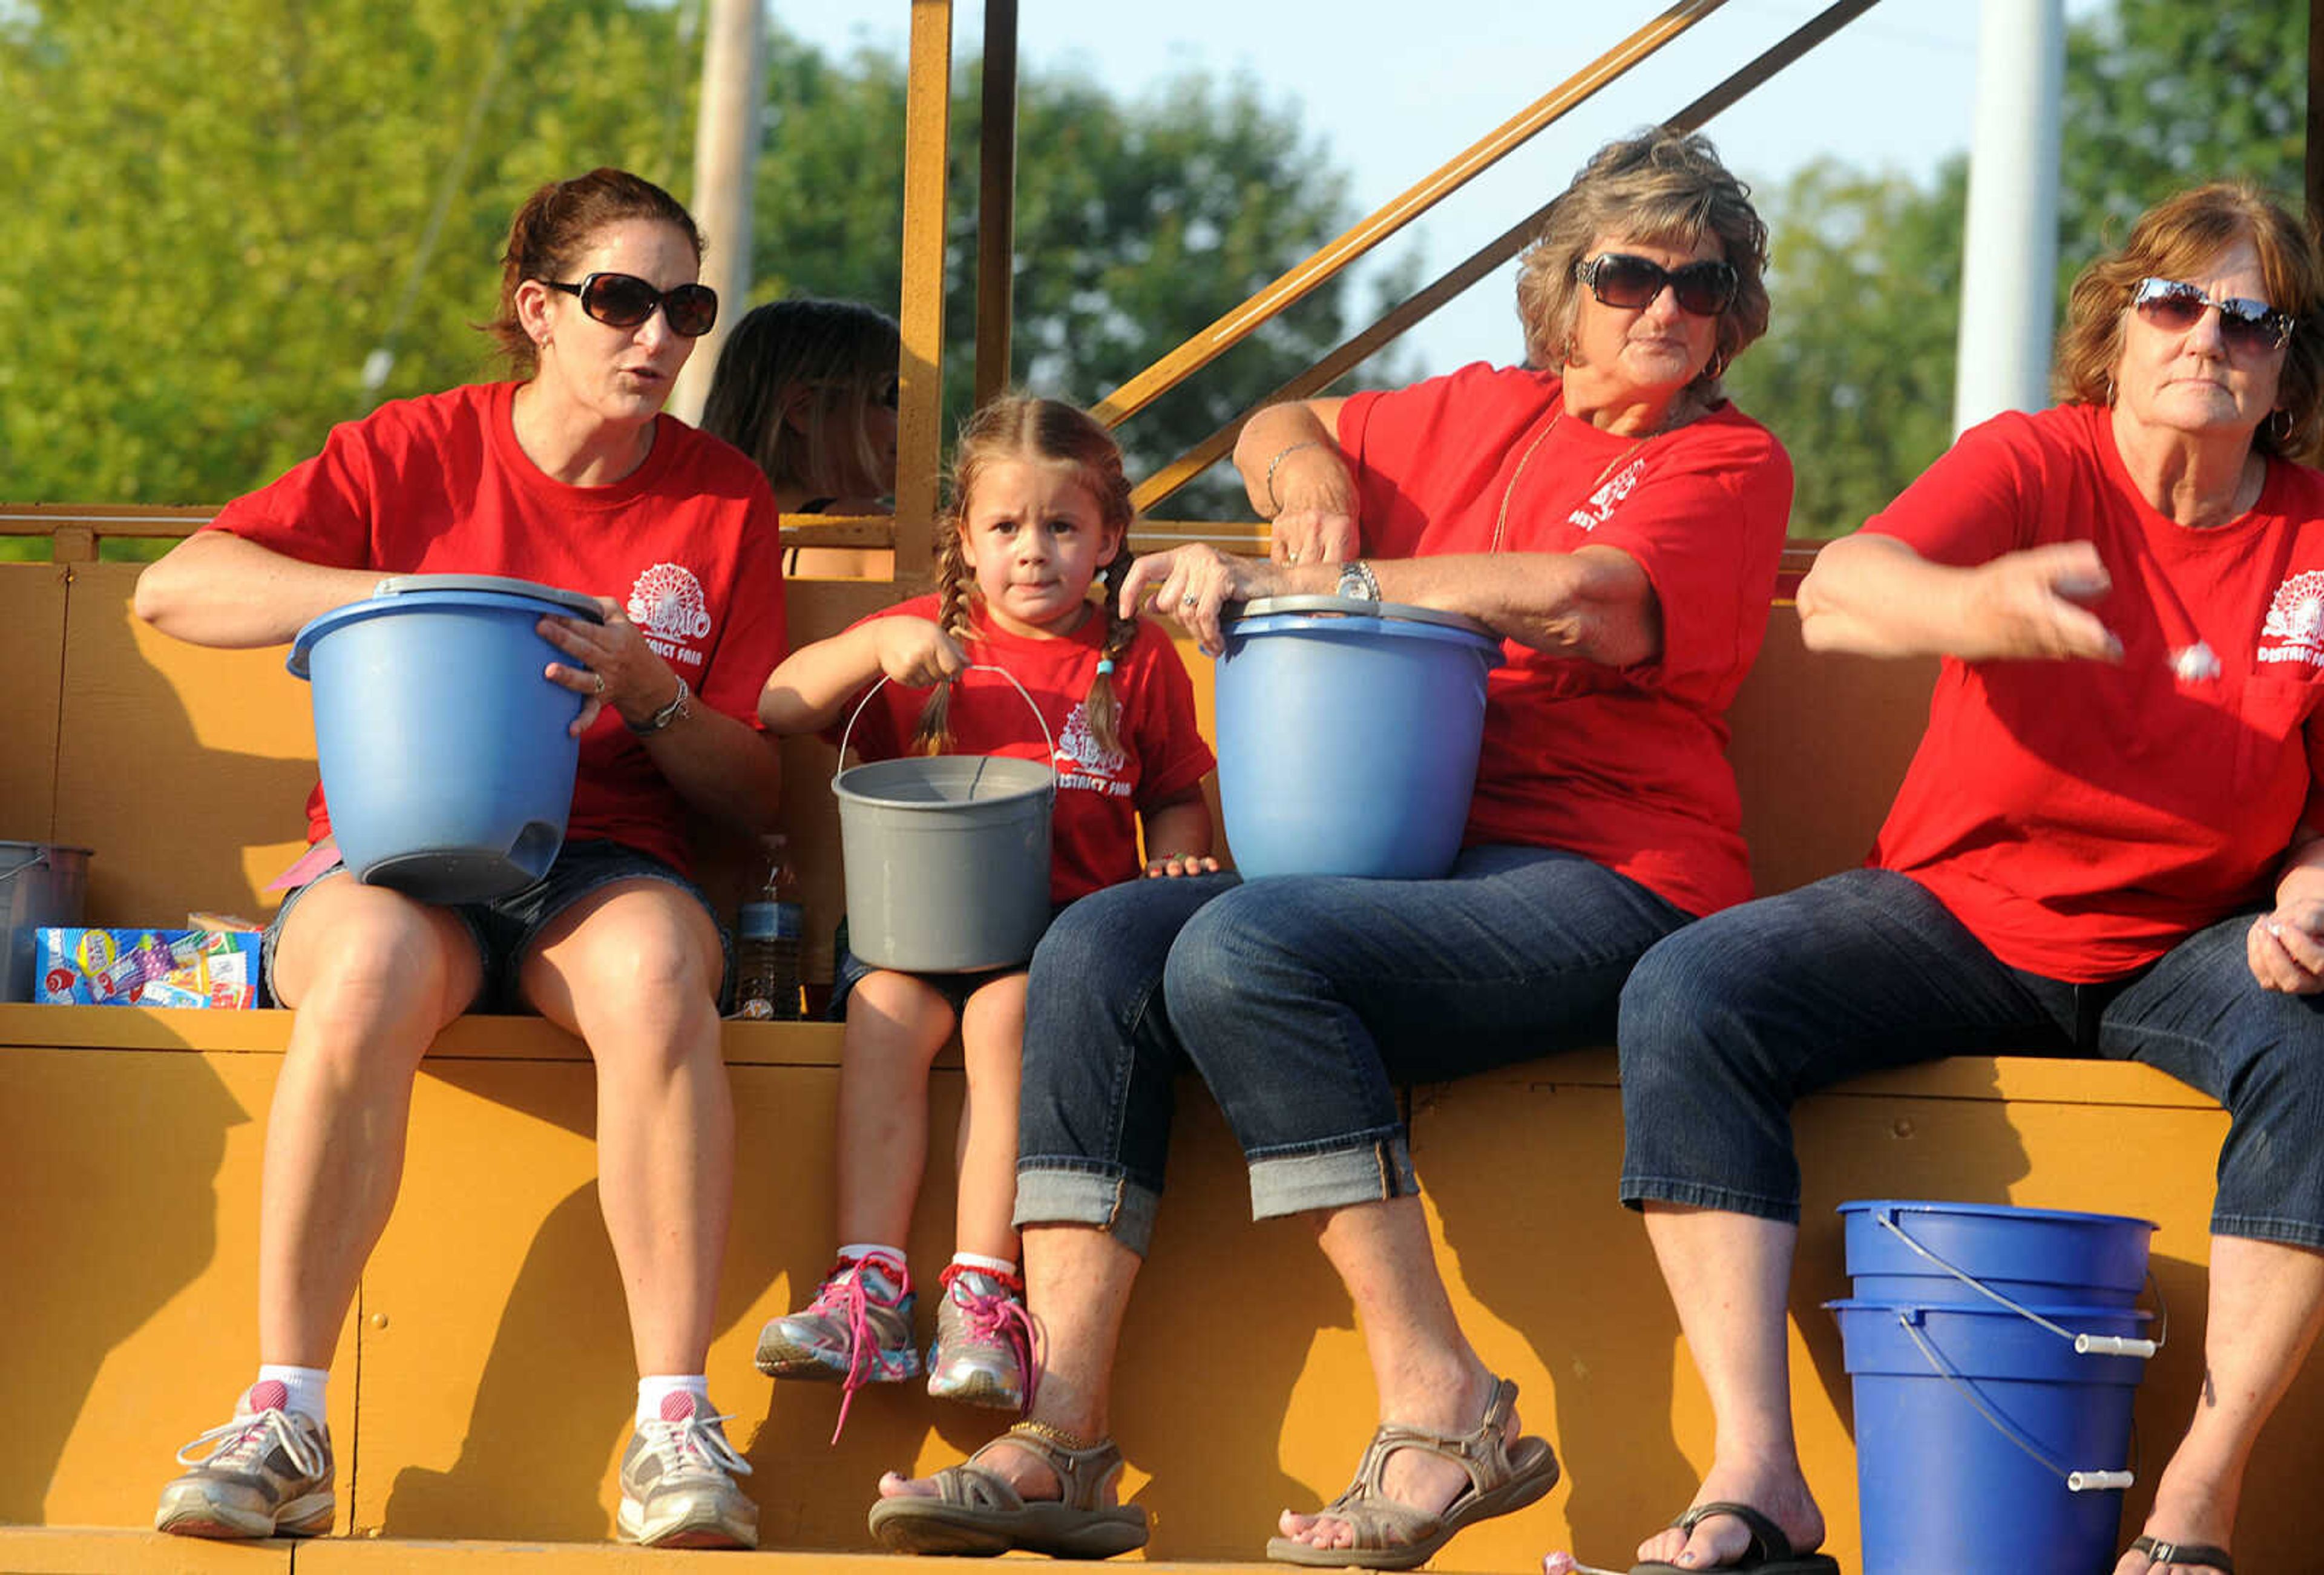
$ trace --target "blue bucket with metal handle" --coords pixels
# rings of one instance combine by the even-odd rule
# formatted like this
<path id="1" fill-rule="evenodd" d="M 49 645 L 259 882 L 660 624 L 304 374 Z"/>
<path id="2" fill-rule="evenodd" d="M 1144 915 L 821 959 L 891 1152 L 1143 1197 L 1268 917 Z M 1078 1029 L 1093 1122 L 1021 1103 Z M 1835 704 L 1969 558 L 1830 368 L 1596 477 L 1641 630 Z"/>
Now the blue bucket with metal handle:
<path id="1" fill-rule="evenodd" d="M 484 900 L 518 891 L 545 875 L 561 846 L 572 800 L 579 742 L 567 732 L 584 697 L 545 678 L 545 666 L 570 660 L 536 631 L 544 614 L 603 622 L 594 598 L 522 580 L 486 576 L 429 575 L 384 579 L 374 596 L 327 612 L 299 631 L 288 664 L 292 674 L 311 681 L 318 761 L 341 860 L 357 878 L 436 904 Z"/>
<path id="2" fill-rule="evenodd" d="M 1864 1575 L 1914 1575 L 1931 1570 L 2010 1570 L 2012 1575 L 2105 1575 L 2116 1557 L 2123 1494 L 2133 1483 L 2129 1451 L 2135 1391 L 2163 1336 L 2146 1337 L 2154 1315 L 2128 1304 L 2145 1284 L 2151 1221 L 2119 1216 L 1947 1202 L 1875 1201 L 1842 1204 L 1855 1294 L 1828 1304 L 1839 1322 L 1853 1389 Z"/>
<path id="3" fill-rule="evenodd" d="M 1229 617 L 1215 676 L 1220 793 L 1226 833 L 1236 868 L 1246 880 L 1284 874 L 1328 874 L 1402 879 L 1438 879 L 1449 871 L 1462 845 L 1485 716 L 1488 673 L 1503 661 L 1500 640 L 1472 619 L 1432 609 L 1333 596 L 1298 596 L 1254 600 Z"/>

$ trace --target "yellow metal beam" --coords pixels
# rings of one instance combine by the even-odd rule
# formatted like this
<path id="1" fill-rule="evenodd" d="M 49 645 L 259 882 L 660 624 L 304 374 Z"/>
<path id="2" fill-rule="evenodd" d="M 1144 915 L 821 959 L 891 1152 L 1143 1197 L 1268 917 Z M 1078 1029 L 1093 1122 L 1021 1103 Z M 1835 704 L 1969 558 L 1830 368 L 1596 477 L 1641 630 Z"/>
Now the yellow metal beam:
<path id="1" fill-rule="evenodd" d="M 1425 178 L 1107 396 L 1093 412 L 1109 426 L 1119 425 L 1349 265 L 1679 35 L 1721 7 L 1727 0 L 1681 0 Z"/>
<path id="2" fill-rule="evenodd" d="M 900 583 L 924 579 L 932 560 L 941 450 L 946 142 L 949 128 L 952 0 L 912 0 L 907 98 L 904 222 L 901 256 L 899 462 L 895 522 L 897 577 Z"/>

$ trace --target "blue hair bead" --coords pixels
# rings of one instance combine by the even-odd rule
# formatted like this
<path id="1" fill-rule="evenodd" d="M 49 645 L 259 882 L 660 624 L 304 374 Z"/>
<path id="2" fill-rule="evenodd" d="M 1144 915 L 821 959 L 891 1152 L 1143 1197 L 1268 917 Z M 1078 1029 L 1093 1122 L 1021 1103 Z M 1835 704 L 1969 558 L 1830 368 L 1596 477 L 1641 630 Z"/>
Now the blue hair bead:
<path id="1" fill-rule="evenodd" d="M 1097 666 L 1097 673 L 1101 676 L 1110 675 L 1115 671 L 1115 665 L 1111 658 L 1102 658 Z"/>

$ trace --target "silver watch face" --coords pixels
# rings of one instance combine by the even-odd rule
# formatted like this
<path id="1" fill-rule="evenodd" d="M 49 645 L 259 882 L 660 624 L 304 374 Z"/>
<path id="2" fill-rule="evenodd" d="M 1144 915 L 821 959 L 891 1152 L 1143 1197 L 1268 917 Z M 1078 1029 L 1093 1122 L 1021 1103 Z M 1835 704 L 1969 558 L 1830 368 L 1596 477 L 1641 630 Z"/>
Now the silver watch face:
<path id="1" fill-rule="evenodd" d="M 1336 592 L 1342 598 L 1369 601 L 1378 601 L 1379 597 L 1372 582 L 1359 564 L 1351 562 L 1342 567 Z"/>

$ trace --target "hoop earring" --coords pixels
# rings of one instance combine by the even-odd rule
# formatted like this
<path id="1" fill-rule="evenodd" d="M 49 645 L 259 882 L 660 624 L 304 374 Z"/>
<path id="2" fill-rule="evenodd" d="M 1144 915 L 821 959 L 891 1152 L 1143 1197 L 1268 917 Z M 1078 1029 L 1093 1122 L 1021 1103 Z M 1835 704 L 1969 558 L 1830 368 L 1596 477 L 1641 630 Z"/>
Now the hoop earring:
<path id="1" fill-rule="evenodd" d="M 1715 381 L 1721 378 L 1730 363 L 1729 357 L 1722 352 L 1715 350 L 1700 377 L 1705 381 Z"/>
<path id="2" fill-rule="evenodd" d="M 2103 402 L 2106 408 L 2112 409 L 2116 401 L 2116 387 L 2114 380 L 2109 373 L 2105 379 L 2105 391 Z"/>
<path id="3" fill-rule="evenodd" d="M 2293 417 L 2288 409 L 2280 407 L 2271 412 L 2262 425 L 2262 430 L 2279 449 L 2289 440 L 2294 426 Z"/>

